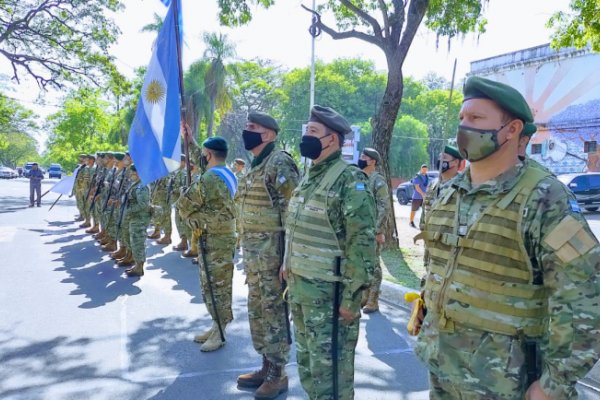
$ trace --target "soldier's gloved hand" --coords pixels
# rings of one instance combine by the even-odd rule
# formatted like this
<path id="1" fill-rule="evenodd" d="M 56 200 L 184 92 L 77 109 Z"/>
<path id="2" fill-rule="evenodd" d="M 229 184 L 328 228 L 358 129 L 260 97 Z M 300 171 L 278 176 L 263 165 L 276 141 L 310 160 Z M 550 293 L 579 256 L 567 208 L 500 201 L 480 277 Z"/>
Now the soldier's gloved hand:
<path id="1" fill-rule="evenodd" d="M 285 267 L 285 265 L 281 265 L 279 269 L 279 277 L 280 283 L 284 283 L 282 282 L 287 281 L 288 276 L 287 271 Z"/>

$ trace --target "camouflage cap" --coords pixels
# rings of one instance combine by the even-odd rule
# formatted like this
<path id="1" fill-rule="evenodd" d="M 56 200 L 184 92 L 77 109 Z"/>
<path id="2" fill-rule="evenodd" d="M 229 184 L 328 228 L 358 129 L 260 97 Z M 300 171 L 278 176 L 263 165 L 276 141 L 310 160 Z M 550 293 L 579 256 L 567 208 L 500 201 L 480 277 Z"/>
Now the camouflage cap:
<path id="1" fill-rule="evenodd" d="M 265 113 L 261 112 L 250 112 L 247 117 L 248 121 L 258 124 L 268 129 L 270 129 L 278 133 L 280 129 L 276 120 L 271 116 Z"/>
<path id="2" fill-rule="evenodd" d="M 125 157 L 125 153 L 123 152 L 114 152 L 113 154 L 116 159 L 120 161 L 124 159 Z"/>
<path id="3" fill-rule="evenodd" d="M 363 149 L 363 154 L 364 154 L 372 159 L 376 160 L 377 164 L 381 163 L 381 157 L 379 153 L 376 149 L 368 147 Z"/>
<path id="4" fill-rule="evenodd" d="M 311 110 L 309 121 L 319 122 L 320 123 L 339 134 L 344 135 L 352 132 L 351 126 L 344 117 L 331 108 L 317 105 L 315 105 Z"/>
<path id="5" fill-rule="evenodd" d="M 492 100 L 502 109 L 514 117 L 523 121 L 524 123 L 522 134 L 529 136 L 536 132 L 537 128 L 530 108 L 522 94 L 514 88 L 506 84 L 475 76 L 468 78 L 463 87 L 464 98 L 463 102 L 471 99 L 482 98 Z"/>
<path id="6" fill-rule="evenodd" d="M 455 158 L 456 159 L 463 160 L 463 158 L 457 148 L 450 146 L 446 145 L 444 149 L 444 153 L 448 154 Z"/>

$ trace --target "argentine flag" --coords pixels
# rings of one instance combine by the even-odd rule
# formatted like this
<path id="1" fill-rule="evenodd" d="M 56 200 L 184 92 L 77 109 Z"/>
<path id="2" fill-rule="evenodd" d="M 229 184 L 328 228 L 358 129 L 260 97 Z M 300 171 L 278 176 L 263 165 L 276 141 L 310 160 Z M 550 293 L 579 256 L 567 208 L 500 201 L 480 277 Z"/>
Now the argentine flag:
<path id="1" fill-rule="evenodd" d="M 149 66 L 145 75 L 144 81 L 134 120 L 130 130 L 128 142 L 130 154 L 143 184 L 148 184 L 179 168 L 181 153 L 180 124 L 181 112 L 180 108 L 178 59 L 176 41 L 176 30 L 173 14 L 173 5 L 169 9 L 155 43 Z"/>

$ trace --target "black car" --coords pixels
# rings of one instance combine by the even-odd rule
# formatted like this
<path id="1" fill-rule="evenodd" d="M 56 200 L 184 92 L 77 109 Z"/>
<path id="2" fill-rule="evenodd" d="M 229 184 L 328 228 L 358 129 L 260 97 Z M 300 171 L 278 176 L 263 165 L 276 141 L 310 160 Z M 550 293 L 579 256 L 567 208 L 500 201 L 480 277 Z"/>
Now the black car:
<path id="1" fill-rule="evenodd" d="M 398 202 L 402 205 L 406 205 L 411 201 L 414 190 L 414 186 L 410 180 L 400 184 L 396 189 L 396 195 Z M 428 171 L 427 174 L 430 182 L 435 182 L 439 177 L 439 171 Z"/>
<path id="2" fill-rule="evenodd" d="M 559 175 L 558 178 L 561 182 L 568 186 L 575 195 L 576 198 L 579 205 L 589 211 L 597 211 L 600 206 L 600 173 L 579 173 L 577 174 L 569 174 Z"/>

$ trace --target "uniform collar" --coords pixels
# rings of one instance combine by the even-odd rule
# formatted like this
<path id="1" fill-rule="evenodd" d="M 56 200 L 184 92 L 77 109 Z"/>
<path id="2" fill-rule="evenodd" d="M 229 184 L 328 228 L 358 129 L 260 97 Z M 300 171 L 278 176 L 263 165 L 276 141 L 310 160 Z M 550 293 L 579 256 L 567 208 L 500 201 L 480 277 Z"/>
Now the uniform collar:
<path id="1" fill-rule="evenodd" d="M 481 191 L 494 195 L 508 192 L 515 186 L 525 171 L 525 163 L 519 162 L 508 170 L 500 175 L 477 186 L 472 185 L 470 175 L 470 166 L 461 174 L 457 175 L 454 179 L 448 182 L 454 187 L 471 194 Z"/>
<path id="2" fill-rule="evenodd" d="M 275 146 L 275 142 L 269 142 L 263 149 L 259 155 L 258 155 L 252 160 L 251 167 L 255 167 L 261 164 L 268 155 L 274 150 Z"/>
<path id="3" fill-rule="evenodd" d="M 315 165 L 314 163 L 309 170 L 309 175 L 310 177 L 318 175 L 329 168 L 332 165 L 340 159 L 341 155 L 341 150 L 337 150 L 337 151 L 333 153 L 328 157 L 322 161 Z"/>

